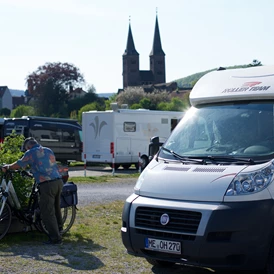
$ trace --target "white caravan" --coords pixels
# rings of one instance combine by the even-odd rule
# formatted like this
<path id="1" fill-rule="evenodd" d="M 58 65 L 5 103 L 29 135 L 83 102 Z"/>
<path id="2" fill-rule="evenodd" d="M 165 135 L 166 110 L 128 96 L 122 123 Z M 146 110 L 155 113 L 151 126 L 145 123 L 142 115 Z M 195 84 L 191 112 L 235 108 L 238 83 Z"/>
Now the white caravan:
<path id="1" fill-rule="evenodd" d="M 106 111 L 95 111 L 83 112 L 82 117 L 83 139 L 83 150 L 82 159 L 88 163 L 107 163 L 112 166 L 114 161 L 116 170 L 121 165 L 125 168 L 129 168 L 131 164 L 135 164 L 137 169 L 140 157 L 143 168 L 149 163 L 149 148 L 150 138 L 154 136 L 159 136 L 160 141 L 163 142 L 169 137 L 172 129 L 183 116 L 183 112 L 159 111 L 154 111 L 142 109 L 135 110 L 125 109 L 117 109 Z"/>
<path id="2" fill-rule="evenodd" d="M 215 71 L 207 74 L 197 82 L 190 94 L 190 101 L 192 105 L 153 159 L 141 174 L 134 188 L 134 193 L 126 199 L 122 216 L 122 240 L 129 254 L 144 257 L 153 265 L 170 266 L 174 263 L 200 266 L 215 269 L 244 270 L 259 271 L 266 268 L 268 274 L 274 273 L 274 72 L 274 66 Z"/>

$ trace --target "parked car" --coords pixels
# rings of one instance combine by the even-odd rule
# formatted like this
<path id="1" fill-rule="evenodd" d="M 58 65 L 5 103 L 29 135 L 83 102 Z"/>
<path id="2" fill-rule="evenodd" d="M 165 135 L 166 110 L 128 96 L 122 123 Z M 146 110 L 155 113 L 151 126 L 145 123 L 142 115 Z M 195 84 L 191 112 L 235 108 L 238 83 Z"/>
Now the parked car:
<path id="1" fill-rule="evenodd" d="M 82 128 L 80 124 L 76 120 L 61 118 L 42 117 L 36 116 L 24 116 L 20 118 L 5 118 L 2 127 L 2 131 L 1 133 L 2 139 L 7 136 L 11 134 L 14 130 L 16 134 L 21 134 L 25 137 L 33 137 L 42 145 L 51 148 L 56 156 L 56 160 L 61 162 L 67 164 L 71 161 L 81 161 L 82 151 Z M 1 128 L 1 120 L 0 122 L 0 130 Z"/>

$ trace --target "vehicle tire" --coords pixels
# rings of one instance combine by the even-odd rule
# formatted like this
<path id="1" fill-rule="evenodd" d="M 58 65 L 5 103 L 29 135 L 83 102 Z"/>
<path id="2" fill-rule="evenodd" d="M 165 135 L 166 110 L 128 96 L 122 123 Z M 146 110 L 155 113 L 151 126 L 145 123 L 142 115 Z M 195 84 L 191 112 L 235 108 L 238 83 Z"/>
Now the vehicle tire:
<path id="1" fill-rule="evenodd" d="M 73 224 L 75 220 L 76 216 L 76 206 L 71 206 L 69 207 L 61 208 L 61 212 L 63 221 L 63 229 L 60 233 L 63 235 L 69 231 Z M 35 226 L 39 231 L 48 234 L 46 227 L 43 222 L 40 218 Z"/>
<path id="2" fill-rule="evenodd" d="M 147 262 L 154 266 L 163 267 L 170 267 L 174 265 L 176 263 L 168 261 L 157 260 L 149 258 L 146 258 Z"/>
<path id="3" fill-rule="evenodd" d="M 149 161 L 148 157 L 146 155 L 142 155 L 144 156 L 141 156 L 141 170 L 144 170 L 147 165 L 148 165 Z"/>
<path id="4" fill-rule="evenodd" d="M 120 166 L 120 164 L 114 164 L 114 169 L 117 170 L 118 170 L 118 169 Z M 111 164 L 108 165 L 112 168 L 113 168 L 113 165 Z"/>
<path id="5" fill-rule="evenodd" d="M 127 170 L 130 168 L 131 164 L 122 164 L 122 167 Z"/>
<path id="6" fill-rule="evenodd" d="M 9 205 L 10 204 L 5 203 L 2 214 L 1 213 L 0 220 L 0 240 L 6 235 L 11 225 L 12 217 L 11 209 Z M 0 204 L 0 210 L 2 207 L 3 201 L 1 199 Z"/>

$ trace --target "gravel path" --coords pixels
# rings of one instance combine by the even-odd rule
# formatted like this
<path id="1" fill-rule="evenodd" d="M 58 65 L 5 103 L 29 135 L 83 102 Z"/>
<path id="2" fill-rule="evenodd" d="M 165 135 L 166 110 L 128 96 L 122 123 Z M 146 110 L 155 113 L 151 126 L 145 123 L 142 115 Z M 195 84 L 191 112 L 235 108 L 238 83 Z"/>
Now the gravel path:
<path id="1" fill-rule="evenodd" d="M 117 200 L 125 200 L 129 195 L 133 193 L 134 189 L 134 186 L 136 182 L 136 178 L 127 178 L 123 179 L 119 179 L 119 182 L 104 183 L 92 184 L 77 184 L 78 190 L 78 202 L 79 206 L 84 206 L 90 203 L 100 203 L 111 202 Z"/>

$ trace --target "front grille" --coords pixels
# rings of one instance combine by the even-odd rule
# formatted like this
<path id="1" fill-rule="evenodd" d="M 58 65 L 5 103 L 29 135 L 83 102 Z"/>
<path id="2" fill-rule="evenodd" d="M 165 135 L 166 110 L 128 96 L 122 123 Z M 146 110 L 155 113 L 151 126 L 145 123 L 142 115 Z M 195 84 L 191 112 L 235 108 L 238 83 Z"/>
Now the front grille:
<path id="1" fill-rule="evenodd" d="M 187 234 L 181 234 L 165 232 L 154 231 L 150 230 L 141 229 L 137 229 L 135 230 L 137 234 L 144 235 L 148 237 L 153 237 L 167 239 L 172 240 L 176 240 L 176 241 L 180 240 L 185 241 L 194 241 L 196 238 L 196 236 Z"/>
<path id="2" fill-rule="evenodd" d="M 135 220 L 135 225 L 142 228 L 155 229 L 165 231 L 185 233 L 191 233 L 195 234 L 197 231 L 202 215 L 200 212 L 180 210 L 167 209 L 163 208 L 139 207 L 138 207 L 136 211 Z M 169 214 L 169 222 L 165 225 L 160 224 L 160 219 L 163 214 Z"/>

